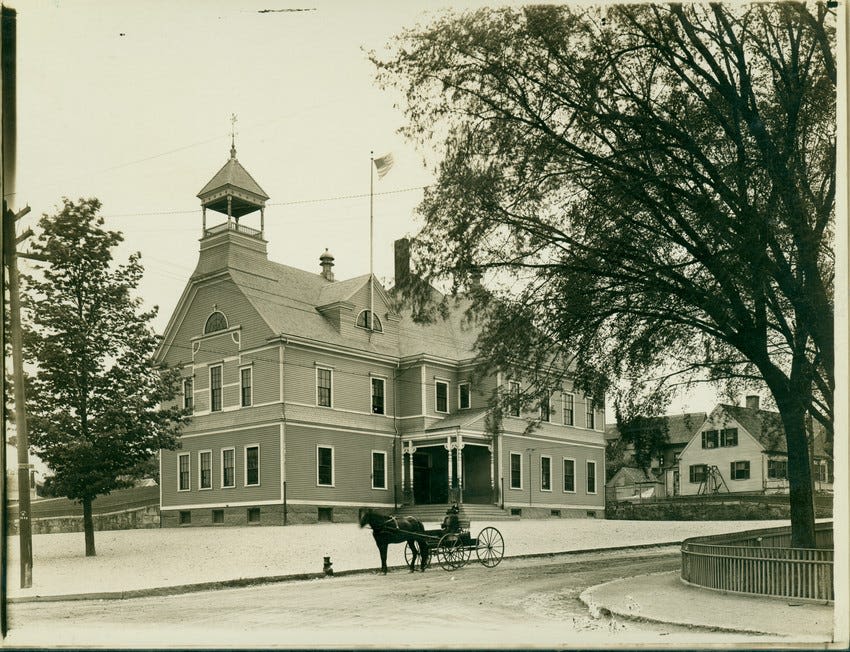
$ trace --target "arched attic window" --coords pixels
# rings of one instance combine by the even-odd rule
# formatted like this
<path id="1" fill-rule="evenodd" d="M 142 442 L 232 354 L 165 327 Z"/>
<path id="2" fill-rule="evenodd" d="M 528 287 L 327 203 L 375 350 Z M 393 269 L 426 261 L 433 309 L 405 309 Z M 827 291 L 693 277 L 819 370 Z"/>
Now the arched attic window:
<path id="1" fill-rule="evenodd" d="M 362 310 L 359 314 L 356 321 L 356 326 L 367 329 L 370 329 L 370 319 L 371 311 L 367 310 Z M 374 315 L 374 326 L 373 330 L 377 332 L 382 332 L 383 330 L 381 322 L 378 316 Z"/>
<path id="2" fill-rule="evenodd" d="M 204 334 L 208 334 L 228 329 L 227 319 L 221 311 L 214 311 L 208 318 L 205 324 L 204 330 Z"/>

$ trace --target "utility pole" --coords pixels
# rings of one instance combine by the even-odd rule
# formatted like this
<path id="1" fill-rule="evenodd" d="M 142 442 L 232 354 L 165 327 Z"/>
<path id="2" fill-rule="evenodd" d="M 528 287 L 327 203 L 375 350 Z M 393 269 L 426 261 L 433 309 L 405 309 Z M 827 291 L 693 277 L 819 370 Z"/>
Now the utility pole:
<path id="1" fill-rule="evenodd" d="M 0 41 L 2 90 L 0 101 L 0 125 L 2 129 L 2 144 L 0 155 L 2 159 L 2 216 L 3 256 L 8 276 L 10 331 L 13 355 L 14 395 L 16 421 L 19 504 L 20 574 L 21 588 L 30 588 L 32 584 L 32 541 L 30 513 L 30 466 L 28 456 L 28 432 L 26 420 L 24 378 L 23 371 L 19 284 L 16 249 L 19 242 L 32 234 L 28 229 L 19 239 L 16 235 L 15 222 L 30 211 L 28 206 L 16 215 L 8 206 L 6 198 L 15 197 L 16 132 L 16 13 L 14 9 L 2 6 L 0 13 L 2 20 Z"/>

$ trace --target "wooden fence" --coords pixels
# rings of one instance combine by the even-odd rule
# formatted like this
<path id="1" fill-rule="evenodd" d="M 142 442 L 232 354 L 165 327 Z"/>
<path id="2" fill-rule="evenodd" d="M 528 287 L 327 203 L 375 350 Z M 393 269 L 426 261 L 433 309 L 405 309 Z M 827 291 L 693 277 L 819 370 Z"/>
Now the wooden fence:
<path id="1" fill-rule="evenodd" d="M 816 525 L 816 549 L 790 548 L 790 527 L 753 530 L 741 533 L 686 539 L 682 545 L 682 579 L 689 584 L 722 591 L 824 602 L 834 600 L 833 573 L 834 554 L 831 522 Z"/>

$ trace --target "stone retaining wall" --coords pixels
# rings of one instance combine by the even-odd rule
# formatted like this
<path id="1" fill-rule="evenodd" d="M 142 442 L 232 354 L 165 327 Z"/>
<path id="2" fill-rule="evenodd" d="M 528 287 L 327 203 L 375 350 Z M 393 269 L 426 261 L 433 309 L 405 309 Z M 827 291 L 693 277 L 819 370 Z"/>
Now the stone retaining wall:
<path id="1" fill-rule="evenodd" d="M 755 520 L 790 519 L 790 506 L 786 497 L 780 498 L 768 496 L 746 496 L 739 499 L 726 499 L 720 500 L 707 498 L 688 500 L 676 499 L 647 502 L 608 502 L 605 513 L 607 519 L 636 520 Z M 833 513 L 831 501 L 815 500 L 815 518 L 831 518 Z"/>
<path id="2" fill-rule="evenodd" d="M 94 529 L 98 531 L 149 528 L 160 528 L 160 514 L 159 507 L 155 505 L 141 508 L 110 513 L 93 515 Z M 83 532 L 83 517 L 80 515 L 44 518 L 36 518 L 31 521 L 33 534 L 41 534 L 75 532 Z M 15 518 L 9 522 L 9 534 L 15 536 L 18 532 L 18 522 Z"/>

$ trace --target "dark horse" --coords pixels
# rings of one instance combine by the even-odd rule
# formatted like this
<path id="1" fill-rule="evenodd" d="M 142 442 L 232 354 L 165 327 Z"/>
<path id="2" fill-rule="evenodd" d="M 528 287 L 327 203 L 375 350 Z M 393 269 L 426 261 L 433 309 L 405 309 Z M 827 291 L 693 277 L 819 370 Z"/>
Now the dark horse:
<path id="1" fill-rule="evenodd" d="M 425 528 L 419 520 L 410 516 L 389 516 L 377 513 L 369 509 L 361 509 L 359 521 L 361 528 L 369 525 L 372 529 L 374 538 L 380 554 L 382 573 L 387 574 L 387 551 L 389 543 L 407 543 L 412 553 L 412 558 L 410 564 L 410 572 L 414 572 L 417 556 L 421 558 L 421 569 L 424 573 L 428 559 L 428 545 L 424 539 L 416 534 L 424 534 Z"/>

